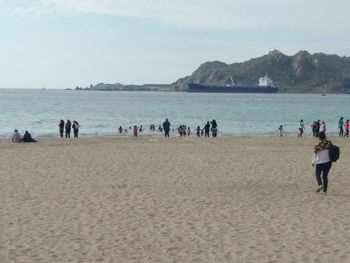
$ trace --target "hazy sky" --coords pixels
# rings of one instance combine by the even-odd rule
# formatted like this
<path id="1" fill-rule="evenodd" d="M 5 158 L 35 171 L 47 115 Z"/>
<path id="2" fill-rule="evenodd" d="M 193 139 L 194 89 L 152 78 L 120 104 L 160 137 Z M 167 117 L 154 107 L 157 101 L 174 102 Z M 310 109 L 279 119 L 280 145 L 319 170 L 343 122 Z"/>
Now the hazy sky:
<path id="1" fill-rule="evenodd" d="M 170 83 L 190 74 L 203 62 L 217 60 L 228 63 L 239 62 L 266 54 L 275 48 L 288 55 L 292 55 L 301 50 L 307 50 L 311 53 L 320 52 L 350 56 L 350 0 L 177 0 L 0 0 L 0 88 L 71 88 L 104 82 L 109 83 L 120 82 L 124 84 L 161 83 Z"/>

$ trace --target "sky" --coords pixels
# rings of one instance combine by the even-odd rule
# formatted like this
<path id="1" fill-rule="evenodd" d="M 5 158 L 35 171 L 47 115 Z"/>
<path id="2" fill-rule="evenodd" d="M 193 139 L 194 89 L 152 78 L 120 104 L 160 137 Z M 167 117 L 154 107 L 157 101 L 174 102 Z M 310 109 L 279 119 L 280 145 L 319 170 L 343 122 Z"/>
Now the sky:
<path id="1" fill-rule="evenodd" d="M 293 55 L 300 50 L 306 50 L 312 53 L 320 52 L 342 56 L 350 56 L 350 17 L 348 13 L 350 9 L 350 1 L 346 0 L 166 0 L 0 0 L 0 88 L 33 88 L 62 89 L 80 86 L 84 87 L 102 82 L 128 84 L 171 83 L 182 77 L 190 75 L 204 62 L 218 60 L 229 64 L 243 61 L 266 54 L 270 51 L 276 49 L 287 55 Z"/>

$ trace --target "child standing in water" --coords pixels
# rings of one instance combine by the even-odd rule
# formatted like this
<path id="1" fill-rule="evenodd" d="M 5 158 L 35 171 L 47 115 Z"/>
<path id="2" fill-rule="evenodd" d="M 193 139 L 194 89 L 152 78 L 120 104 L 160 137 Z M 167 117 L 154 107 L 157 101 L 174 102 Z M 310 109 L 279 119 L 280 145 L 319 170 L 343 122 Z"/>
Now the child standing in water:
<path id="1" fill-rule="evenodd" d="M 200 137 L 201 135 L 201 131 L 200 126 L 197 126 L 197 137 Z"/>
<path id="2" fill-rule="evenodd" d="M 279 137 L 283 137 L 283 125 L 280 125 L 278 129 L 279 131 L 280 132 Z"/>
<path id="3" fill-rule="evenodd" d="M 347 119 L 344 125 L 345 135 L 346 136 L 343 136 L 348 138 L 349 136 L 349 130 L 350 128 L 349 123 L 349 119 Z"/>
<path id="4" fill-rule="evenodd" d="M 138 135 L 138 127 L 135 125 L 133 129 L 134 140 L 135 139 L 136 139 Z"/>

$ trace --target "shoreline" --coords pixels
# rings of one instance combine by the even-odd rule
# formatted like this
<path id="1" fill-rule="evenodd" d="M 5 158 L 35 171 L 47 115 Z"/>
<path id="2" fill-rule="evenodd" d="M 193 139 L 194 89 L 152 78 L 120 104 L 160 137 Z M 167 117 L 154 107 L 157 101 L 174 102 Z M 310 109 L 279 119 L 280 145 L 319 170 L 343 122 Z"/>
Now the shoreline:
<path id="1" fill-rule="evenodd" d="M 57 135 L 47 136 L 35 136 L 35 139 L 38 139 L 38 143 L 41 140 L 47 141 L 48 140 L 70 141 L 85 140 L 93 140 L 98 139 L 104 140 L 111 139 L 120 140 L 138 140 L 159 139 L 164 138 L 164 134 L 157 134 L 153 135 L 149 134 L 143 135 L 145 134 L 140 135 L 135 139 L 131 133 L 126 135 L 92 135 L 94 134 L 88 135 L 84 134 L 75 139 L 72 135 L 70 138 L 61 138 Z M 167 140 L 178 139 L 187 140 L 185 139 L 205 140 L 211 139 L 216 140 L 222 138 L 233 138 L 237 139 L 244 138 L 263 138 L 286 139 L 294 139 L 298 140 L 309 139 L 315 139 L 317 142 L 317 138 L 310 135 L 305 135 L 301 138 L 297 138 L 297 133 L 293 133 L 293 137 L 291 134 L 286 134 L 281 137 L 278 134 L 274 135 L 253 135 L 220 135 L 215 138 L 211 136 L 209 137 L 200 136 L 199 138 L 196 134 L 189 136 L 170 135 L 170 137 L 165 139 Z M 346 140 L 349 138 L 343 137 L 338 137 L 338 133 L 327 133 L 327 138 L 332 140 L 337 139 L 342 140 Z M 0 136 L 0 142 L 8 142 L 12 143 L 11 137 L 5 138 Z"/>

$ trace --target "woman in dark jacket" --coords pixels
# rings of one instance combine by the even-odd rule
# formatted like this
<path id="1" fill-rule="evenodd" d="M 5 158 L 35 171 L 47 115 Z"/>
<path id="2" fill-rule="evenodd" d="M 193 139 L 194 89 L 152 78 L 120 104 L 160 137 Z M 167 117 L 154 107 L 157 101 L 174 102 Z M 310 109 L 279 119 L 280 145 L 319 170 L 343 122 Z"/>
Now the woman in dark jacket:
<path id="1" fill-rule="evenodd" d="M 74 134 L 74 138 L 78 138 L 79 128 L 80 127 L 78 122 L 74 120 L 73 123 L 72 127 L 73 129 Z"/>
<path id="2" fill-rule="evenodd" d="M 65 129 L 66 133 L 65 136 L 66 138 L 70 138 L 71 127 L 71 123 L 70 120 L 67 120 L 67 121 L 65 125 Z"/>
<path id="3" fill-rule="evenodd" d="M 63 136 L 65 124 L 63 120 L 60 120 L 59 127 L 60 137 L 63 138 Z"/>
<path id="4" fill-rule="evenodd" d="M 22 140 L 24 142 L 36 142 L 36 140 L 32 138 L 31 134 L 27 131 L 26 130 Z"/>

